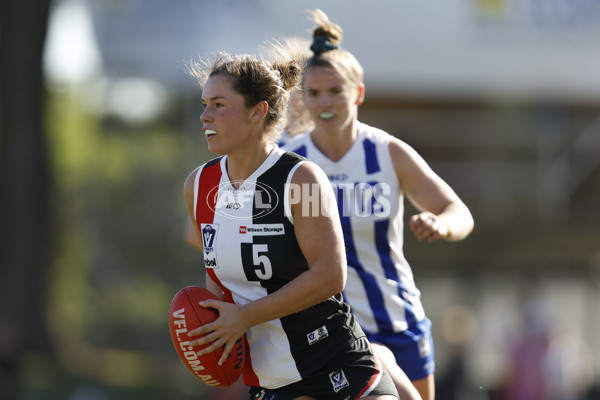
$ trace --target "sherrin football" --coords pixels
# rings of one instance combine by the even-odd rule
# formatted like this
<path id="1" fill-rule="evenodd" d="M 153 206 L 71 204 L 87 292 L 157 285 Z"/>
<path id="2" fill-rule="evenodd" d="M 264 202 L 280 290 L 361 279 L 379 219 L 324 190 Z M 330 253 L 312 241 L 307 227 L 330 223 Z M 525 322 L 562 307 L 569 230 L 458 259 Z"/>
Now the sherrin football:
<path id="1" fill-rule="evenodd" d="M 204 288 L 196 286 L 189 286 L 182 289 L 176 294 L 171 303 L 169 313 L 169 322 L 170 334 L 175 348 L 182 362 L 192 374 L 204 383 L 212 387 L 227 387 L 234 383 L 241 375 L 244 359 L 244 346 L 242 337 L 238 340 L 223 365 L 219 367 L 218 362 L 223 352 L 222 348 L 216 350 L 209 354 L 199 357 L 197 352 L 209 345 L 191 347 L 189 342 L 200 337 L 188 338 L 187 332 L 218 319 L 218 314 L 217 310 L 201 307 L 199 302 L 209 299 L 218 299 L 213 293 Z"/>

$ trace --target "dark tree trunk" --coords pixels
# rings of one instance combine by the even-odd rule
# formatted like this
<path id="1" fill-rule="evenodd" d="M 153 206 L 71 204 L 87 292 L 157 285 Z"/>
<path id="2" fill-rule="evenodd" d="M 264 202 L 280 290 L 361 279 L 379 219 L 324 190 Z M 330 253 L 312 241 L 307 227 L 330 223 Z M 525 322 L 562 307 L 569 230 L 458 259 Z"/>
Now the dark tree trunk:
<path id="1" fill-rule="evenodd" d="M 0 229 L 0 369 L 10 374 L 11 360 L 15 360 L 24 352 L 51 352 L 51 347 L 44 313 L 47 273 L 51 257 L 51 231 L 49 199 L 50 178 L 44 121 L 44 85 L 42 67 L 42 59 L 51 0 L 0 0 Z"/>

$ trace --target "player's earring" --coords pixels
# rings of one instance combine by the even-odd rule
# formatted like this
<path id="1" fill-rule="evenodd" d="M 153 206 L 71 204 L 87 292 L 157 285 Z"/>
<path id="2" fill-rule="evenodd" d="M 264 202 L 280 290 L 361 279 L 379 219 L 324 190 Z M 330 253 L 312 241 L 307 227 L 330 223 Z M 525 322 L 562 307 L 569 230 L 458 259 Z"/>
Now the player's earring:
<path id="1" fill-rule="evenodd" d="M 365 88 L 364 84 L 360 84 L 357 89 L 357 97 L 355 101 L 355 105 L 359 106 L 363 103 L 365 95 Z"/>

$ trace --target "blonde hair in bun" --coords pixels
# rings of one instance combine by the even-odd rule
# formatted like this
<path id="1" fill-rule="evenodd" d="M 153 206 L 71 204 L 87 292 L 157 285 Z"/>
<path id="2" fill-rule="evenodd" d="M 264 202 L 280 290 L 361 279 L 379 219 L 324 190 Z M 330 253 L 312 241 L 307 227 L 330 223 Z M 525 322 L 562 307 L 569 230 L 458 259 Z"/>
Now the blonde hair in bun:
<path id="1" fill-rule="evenodd" d="M 349 51 L 342 49 L 341 45 L 343 36 L 343 29 L 337 24 L 333 23 L 325 13 L 319 9 L 307 11 L 312 15 L 313 20 L 317 25 L 313 31 L 313 42 L 310 49 L 313 51 L 313 56 L 307 60 L 305 72 L 314 67 L 330 67 L 334 69 L 346 80 L 358 86 L 364 83 L 364 70 L 358 61 Z"/>

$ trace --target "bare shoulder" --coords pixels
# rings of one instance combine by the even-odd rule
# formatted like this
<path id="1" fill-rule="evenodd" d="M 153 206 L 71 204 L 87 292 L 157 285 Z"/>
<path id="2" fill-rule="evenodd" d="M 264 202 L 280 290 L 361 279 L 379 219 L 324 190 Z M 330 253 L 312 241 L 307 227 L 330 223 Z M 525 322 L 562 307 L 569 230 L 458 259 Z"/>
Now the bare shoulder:
<path id="1" fill-rule="evenodd" d="M 184 186 L 184 195 L 185 199 L 187 204 L 189 204 L 191 200 L 193 203 L 194 189 L 195 181 L 198 171 L 201 167 L 197 167 L 189 174 L 185 181 Z"/>
<path id="2" fill-rule="evenodd" d="M 197 168 L 193 169 L 187 177 L 185 181 L 184 186 L 186 189 L 187 191 L 188 186 L 191 186 L 193 188 L 196 176 L 200 167 L 195 167 Z"/>
<path id="3" fill-rule="evenodd" d="M 328 179 L 324 172 L 319 166 L 314 163 L 310 161 L 305 161 L 307 162 L 302 163 L 295 172 L 293 178 L 292 176 L 292 181 L 294 184 L 313 183 L 323 184 L 324 183 L 330 184 Z"/>
<path id="4" fill-rule="evenodd" d="M 418 154 L 410 145 L 403 141 L 393 136 L 390 140 L 389 146 L 390 154 L 394 160 L 398 159 L 400 161 L 403 159 L 410 159 L 416 157 L 421 158 Z"/>
<path id="5" fill-rule="evenodd" d="M 389 148 L 390 154 L 394 168 L 398 177 L 401 181 L 408 176 L 415 176 L 428 175 L 432 173 L 431 169 L 427 163 L 417 152 L 414 148 L 400 139 L 393 137 L 390 141 Z"/>
<path id="6" fill-rule="evenodd" d="M 185 183 L 183 184 L 184 188 L 186 191 L 194 189 L 194 183 L 196 179 L 196 175 L 198 175 L 198 170 L 201 168 L 196 166 L 185 179 Z"/>
<path id="7" fill-rule="evenodd" d="M 314 216 L 332 217 L 337 218 L 337 207 L 335 201 L 335 196 L 332 185 L 326 175 L 320 167 L 311 162 L 305 162 L 297 169 L 292 178 L 292 184 L 290 192 L 290 199 L 294 199 L 291 204 L 292 212 L 296 219 L 296 227 L 299 219 L 307 216 L 316 217 Z"/>

